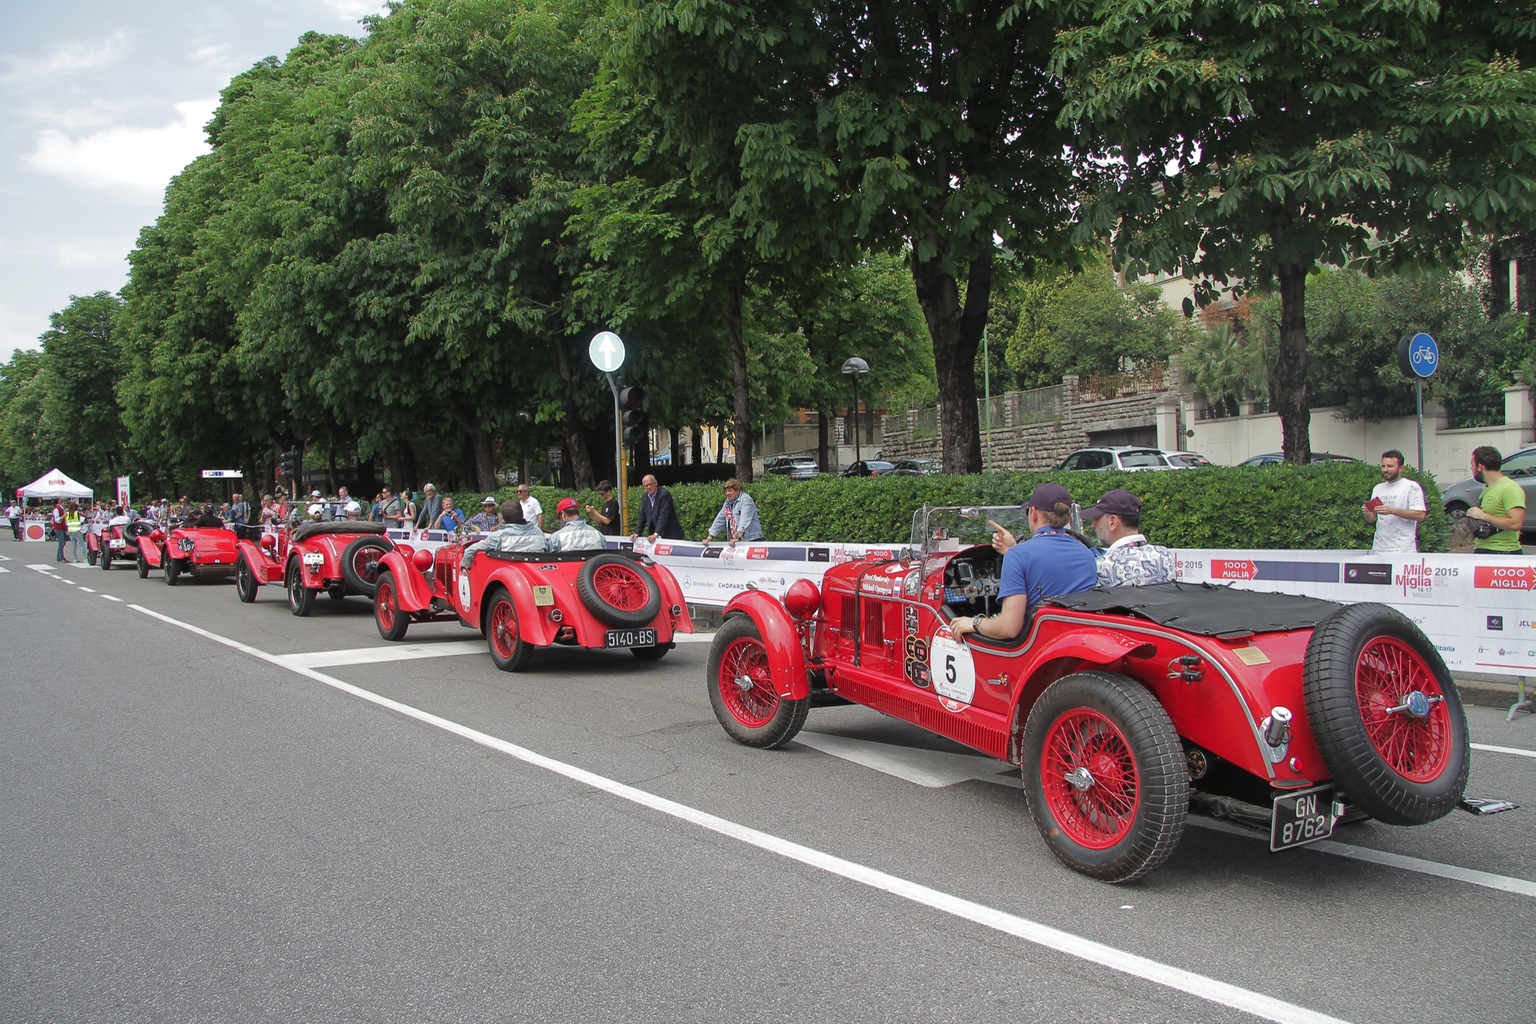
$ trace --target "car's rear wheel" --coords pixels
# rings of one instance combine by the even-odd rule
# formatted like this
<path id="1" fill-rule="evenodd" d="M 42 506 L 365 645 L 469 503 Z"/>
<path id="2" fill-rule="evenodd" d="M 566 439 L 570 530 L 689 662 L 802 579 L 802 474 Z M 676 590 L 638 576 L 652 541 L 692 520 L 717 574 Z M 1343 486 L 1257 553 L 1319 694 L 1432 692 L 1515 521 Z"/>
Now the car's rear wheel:
<path id="1" fill-rule="evenodd" d="M 94 567 L 97 563 L 99 555 L 97 549 L 88 547 L 87 561 L 89 566 Z"/>
<path id="2" fill-rule="evenodd" d="M 374 594 L 379 572 L 379 558 L 393 548 L 392 542 L 384 538 L 373 536 L 366 536 L 352 540 L 344 551 L 341 560 L 341 567 L 344 580 L 352 591 L 371 598 Z"/>
<path id="3" fill-rule="evenodd" d="M 1438 652 L 1413 622 L 1394 609 L 1377 603 L 1343 607 L 1318 624 L 1308 645 L 1304 665 L 1304 700 L 1313 737 L 1338 786 L 1359 809 L 1388 824 L 1417 825 L 1444 817 L 1462 797 L 1470 769 L 1468 730 L 1458 691 Z"/>
<path id="4" fill-rule="evenodd" d="M 496 666 L 503 671 L 514 672 L 522 671 L 528 666 L 534 647 L 519 634 L 516 609 L 510 594 L 505 589 L 499 589 L 491 595 L 485 614 L 485 632 L 491 657 Z"/>
<path id="5" fill-rule="evenodd" d="M 145 556 L 141 552 L 136 558 L 136 567 L 139 578 L 143 579 L 147 578 L 150 571 L 150 567 Z"/>
<path id="6" fill-rule="evenodd" d="M 398 641 L 404 639 L 409 625 L 409 615 L 400 608 L 394 579 L 391 573 L 385 569 L 378 578 L 374 596 L 374 603 L 376 625 L 382 638 L 388 641 Z"/>
<path id="7" fill-rule="evenodd" d="M 235 578 L 237 597 L 243 603 L 253 603 L 257 595 L 258 586 L 253 569 L 247 559 L 242 555 L 237 560 Z"/>
<path id="8" fill-rule="evenodd" d="M 661 591 L 653 578 L 630 558 L 610 553 L 596 555 L 585 562 L 577 577 L 577 592 L 584 606 L 599 620 L 613 627 L 631 627 L 642 626 L 652 621 L 661 609 Z"/>
<path id="9" fill-rule="evenodd" d="M 291 613 L 298 617 L 306 617 L 311 613 L 315 599 L 315 591 L 303 585 L 302 570 L 296 561 L 289 568 L 286 581 L 288 598 Z"/>
<path id="10" fill-rule="evenodd" d="M 1032 817 L 1052 854 L 1073 870 L 1116 884 L 1137 879 L 1161 865 L 1177 846 L 1187 817 L 1189 789 L 1182 748 L 1169 716 L 1156 697 L 1133 679 L 1107 672 L 1085 671 L 1065 677 L 1048 687 L 1030 713 L 1024 731 L 1022 773 Z"/>
<path id="11" fill-rule="evenodd" d="M 631 653 L 637 659 L 644 662 L 654 662 L 662 660 L 672 648 L 668 645 L 657 645 L 652 647 L 632 648 Z"/>
<path id="12" fill-rule="evenodd" d="M 111 557 L 109 549 L 102 547 L 100 559 L 100 567 L 104 570 L 110 570 L 111 564 Z"/>
<path id="13" fill-rule="evenodd" d="M 781 697 L 773 683 L 770 655 L 754 622 L 746 614 L 728 618 L 717 631 L 710 652 L 707 675 L 710 703 L 720 724 L 733 739 L 745 745 L 772 749 L 789 742 L 804 725 L 810 705 L 809 698 L 797 700 Z"/>
<path id="14" fill-rule="evenodd" d="M 162 554 L 162 561 L 165 580 L 168 586 L 176 586 L 180 572 L 179 562 L 170 556 L 167 548 Z"/>

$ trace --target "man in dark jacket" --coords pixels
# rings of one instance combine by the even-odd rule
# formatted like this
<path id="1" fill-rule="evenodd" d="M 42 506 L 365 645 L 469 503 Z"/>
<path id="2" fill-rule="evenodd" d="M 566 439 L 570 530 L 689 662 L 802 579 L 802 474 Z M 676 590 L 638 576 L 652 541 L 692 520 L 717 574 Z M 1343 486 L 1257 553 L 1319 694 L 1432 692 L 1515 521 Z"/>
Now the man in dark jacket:
<path id="1" fill-rule="evenodd" d="M 652 542 L 659 538 L 684 540 L 684 532 L 676 513 L 673 498 L 668 490 L 659 486 L 654 476 L 648 474 L 641 479 L 644 492 L 637 531 L 632 537 L 646 536 Z"/>

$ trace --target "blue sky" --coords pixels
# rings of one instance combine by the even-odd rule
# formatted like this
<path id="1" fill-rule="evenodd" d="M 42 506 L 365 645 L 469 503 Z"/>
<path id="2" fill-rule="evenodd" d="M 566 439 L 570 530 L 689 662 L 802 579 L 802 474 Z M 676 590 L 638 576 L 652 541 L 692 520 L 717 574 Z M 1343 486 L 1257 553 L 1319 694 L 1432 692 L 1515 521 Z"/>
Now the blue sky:
<path id="1" fill-rule="evenodd" d="M 127 257 L 141 229 L 157 218 L 169 178 L 206 149 L 202 129 L 230 78 L 267 56 L 284 56 L 306 30 L 362 36 L 361 18 L 384 9 L 381 0 L 0 0 L 5 32 L 0 37 L 0 361 L 9 360 L 17 348 L 36 348 L 51 314 L 65 307 L 72 296 L 119 290 L 127 280 Z"/>

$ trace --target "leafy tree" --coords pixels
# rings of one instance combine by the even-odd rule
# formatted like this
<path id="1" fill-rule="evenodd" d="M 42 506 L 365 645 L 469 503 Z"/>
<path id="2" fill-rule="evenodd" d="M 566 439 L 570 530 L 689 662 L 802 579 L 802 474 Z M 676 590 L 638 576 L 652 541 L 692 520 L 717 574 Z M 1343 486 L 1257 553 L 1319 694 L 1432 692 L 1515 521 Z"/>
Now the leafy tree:
<path id="1" fill-rule="evenodd" d="M 1102 189 L 1085 207 L 1084 227 L 1115 239 L 1116 251 L 1132 275 L 1148 267 L 1195 276 L 1201 302 L 1222 286 L 1276 288 L 1280 305 L 1279 350 L 1272 381 L 1288 460 L 1305 462 L 1309 454 L 1309 374 L 1305 294 L 1309 274 L 1359 258 L 1379 265 L 1451 258 L 1462 242 L 1464 226 L 1527 221 L 1536 200 L 1536 178 L 1528 170 L 1536 151 L 1536 73 L 1526 69 L 1536 36 L 1529 2 L 1398 0 L 1359 4 L 1335 0 L 1082 0 L 1069 6 L 1075 24 L 1060 35 L 1052 66 L 1067 82 L 1066 118 L 1104 150 Z"/>
<path id="2" fill-rule="evenodd" d="M 48 441 L 39 437 L 40 429 L 44 430 L 44 403 L 46 395 L 46 381 L 39 381 L 47 358 L 40 350 L 20 349 L 15 351 L 10 361 L 0 365 L 0 479 L 20 484 L 28 482 L 52 467 L 43 464 L 49 457 Z"/>
<path id="3" fill-rule="evenodd" d="M 1055 230 L 1064 222 L 1069 188 L 1066 132 L 1058 123 L 1059 89 L 1043 70 L 1057 23 L 1052 5 L 1022 10 L 1001 2 L 879 4 L 788 2 L 746 4 L 712 0 L 628 0 L 620 45 L 625 72 L 646 85 L 664 127 L 659 137 L 682 150 L 696 172 L 707 160 L 733 215 L 730 227 L 759 254 L 789 259 L 850 259 L 854 243 L 907 255 L 932 343 L 939 382 L 946 470 L 979 471 L 981 459 L 973 367 L 989 307 L 998 240 L 1026 255 L 1051 250 Z"/>

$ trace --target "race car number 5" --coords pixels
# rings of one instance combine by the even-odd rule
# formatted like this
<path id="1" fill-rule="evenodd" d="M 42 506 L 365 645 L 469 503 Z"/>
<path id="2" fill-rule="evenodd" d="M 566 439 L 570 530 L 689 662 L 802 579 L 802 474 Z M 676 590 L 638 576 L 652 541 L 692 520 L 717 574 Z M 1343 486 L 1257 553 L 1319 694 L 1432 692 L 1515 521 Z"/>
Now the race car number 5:
<path id="1" fill-rule="evenodd" d="M 929 663 L 933 689 L 941 696 L 967 704 L 972 704 L 975 688 L 975 678 L 974 665 L 969 647 L 955 639 L 947 626 L 942 626 L 935 634 L 930 646 Z"/>

